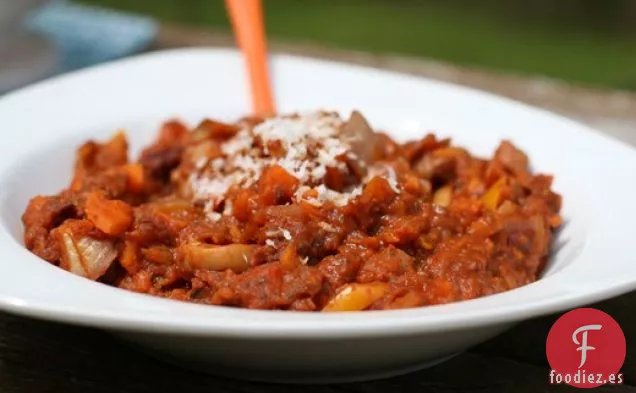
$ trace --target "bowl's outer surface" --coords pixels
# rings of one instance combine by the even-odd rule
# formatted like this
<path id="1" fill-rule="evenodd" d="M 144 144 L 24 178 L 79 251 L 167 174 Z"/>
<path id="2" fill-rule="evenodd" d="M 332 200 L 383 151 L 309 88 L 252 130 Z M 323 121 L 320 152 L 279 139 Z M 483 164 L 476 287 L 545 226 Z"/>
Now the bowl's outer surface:
<path id="1" fill-rule="evenodd" d="M 499 295 L 447 305 L 395 311 L 329 314 L 255 311 L 188 304 L 132 293 L 85 280 L 42 262 L 22 247 L 20 216 L 30 196 L 56 192 L 70 180 L 74 149 L 87 138 L 103 138 L 120 128 L 127 128 L 134 152 L 149 142 L 161 121 L 176 115 L 193 124 L 205 116 L 231 120 L 245 114 L 250 106 L 242 61 L 237 52 L 225 50 L 189 49 L 144 55 L 60 77 L 27 88 L 0 99 L 0 122 L 6 132 L 0 151 L 0 309 L 25 315 L 107 329 L 186 366 L 252 378 L 298 381 L 369 377 L 381 372 L 395 372 L 443 358 L 490 337 L 512 323 L 538 315 L 563 310 L 614 296 L 636 288 L 636 266 L 630 246 L 633 236 L 632 223 L 636 216 L 633 175 L 636 169 L 636 155 L 630 147 L 563 118 L 504 99 L 452 85 L 360 67 L 285 56 L 274 56 L 272 65 L 274 84 L 280 112 L 333 108 L 344 113 L 359 108 L 373 125 L 402 140 L 419 137 L 431 129 L 480 155 L 491 155 L 501 139 L 510 139 L 528 153 L 536 170 L 555 174 L 555 189 L 563 195 L 565 226 L 557 237 L 554 255 L 541 281 Z"/>
<path id="2" fill-rule="evenodd" d="M 390 337 L 337 338 L 329 340 L 286 339 L 274 340 L 252 340 L 244 338 L 219 338 L 209 337 L 204 340 L 181 335 L 124 334 L 119 336 L 145 352 L 179 366 L 207 373 L 264 382 L 326 384 L 369 380 L 396 376 L 434 365 L 453 356 L 471 346 L 493 337 L 510 326 L 505 324 L 473 328 L 441 331 L 429 334 L 421 334 Z"/>

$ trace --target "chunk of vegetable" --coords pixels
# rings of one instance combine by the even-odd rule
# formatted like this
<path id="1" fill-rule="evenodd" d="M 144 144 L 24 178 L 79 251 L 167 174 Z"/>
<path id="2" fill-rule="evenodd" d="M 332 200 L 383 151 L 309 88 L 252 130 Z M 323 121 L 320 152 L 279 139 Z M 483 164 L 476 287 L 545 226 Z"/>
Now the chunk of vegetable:
<path id="1" fill-rule="evenodd" d="M 227 124 L 216 121 L 209 119 L 205 119 L 193 130 L 192 135 L 192 141 L 199 141 L 207 139 L 222 139 L 229 138 L 235 135 L 238 130 L 237 126 L 231 124 Z"/>
<path id="2" fill-rule="evenodd" d="M 422 177 L 426 179 L 434 179 L 450 180 L 455 175 L 456 165 L 455 159 L 451 156 L 446 155 L 436 156 L 432 154 L 426 154 L 419 159 L 414 165 L 414 170 Z"/>
<path id="3" fill-rule="evenodd" d="M 432 151 L 432 155 L 436 157 L 449 157 L 460 158 L 465 157 L 469 155 L 467 151 L 461 148 L 457 147 L 443 147 Z"/>
<path id="4" fill-rule="evenodd" d="M 166 122 L 162 125 L 158 135 L 157 143 L 165 145 L 170 145 L 182 142 L 185 138 L 186 139 L 189 135 L 188 127 L 179 120 L 174 119 Z"/>
<path id="5" fill-rule="evenodd" d="M 517 148 L 511 143 L 508 141 L 502 141 L 495 154 L 495 160 L 499 161 L 507 168 L 514 173 L 518 175 L 528 172 L 529 160 L 527 155 Z"/>
<path id="6" fill-rule="evenodd" d="M 83 277 L 87 277 L 87 272 L 83 264 L 81 257 L 73 239 L 71 233 L 64 233 L 61 235 L 62 239 L 62 256 L 61 267 L 75 274 Z"/>
<path id="7" fill-rule="evenodd" d="M 440 206 L 447 207 L 450 205 L 452 198 L 452 188 L 449 184 L 436 190 L 433 196 L 433 203 Z"/>
<path id="8" fill-rule="evenodd" d="M 494 212 L 502 201 L 503 191 L 504 186 L 506 185 L 506 181 L 505 177 L 500 177 L 486 192 L 481 198 L 482 202 L 486 208 Z"/>
<path id="9" fill-rule="evenodd" d="M 555 228 L 559 227 L 562 223 L 562 218 L 557 214 L 555 215 L 553 215 L 548 218 L 548 224 L 549 224 L 551 228 Z"/>
<path id="10" fill-rule="evenodd" d="M 280 256 L 280 262 L 281 266 L 285 269 L 290 270 L 296 267 L 300 264 L 300 259 L 297 253 L 295 245 L 291 242 L 283 251 Z"/>
<path id="11" fill-rule="evenodd" d="M 89 220 L 99 229 L 106 234 L 113 236 L 117 236 L 122 234 L 131 226 L 133 219 L 133 211 L 130 205 L 120 200 L 107 200 L 100 192 L 93 192 L 87 197 L 85 211 Z"/>
<path id="12" fill-rule="evenodd" d="M 151 178 L 165 180 L 170 176 L 170 172 L 178 166 L 181 161 L 184 146 L 187 142 L 189 138 L 189 133 L 187 127 L 177 121 L 169 121 L 163 125 L 156 141 L 142 150 L 138 161 L 143 165 L 147 173 Z"/>
<path id="13" fill-rule="evenodd" d="M 204 140 L 193 145 L 189 147 L 186 151 L 186 159 L 196 165 L 196 163 L 202 160 L 210 161 L 222 156 L 223 152 L 218 141 L 212 140 Z"/>
<path id="14" fill-rule="evenodd" d="M 185 213 L 189 211 L 192 207 L 191 203 L 184 199 L 178 198 L 168 198 L 164 199 L 158 200 L 152 203 L 153 210 L 155 210 L 159 213 L 170 215 L 180 215 Z"/>
<path id="15" fill-rule="evenodd" d="M 252 195 L 251 191 L 247 189 L 244 189 L 239 191 L 235 199 L 232 212 L 234 216 L 240 221 L 246 221 L 250 218 L 251 214 L 251 203 L 250 203 Z"/>
<path id="16" fill-rule="evenodd" d="M 546 235 L 547 230 L 545 221 L 543 217 L 539 215 L 531 216 L 529 220 L 530 225 L 534 232 L 533 243 L 533 251 L 537 252 L 540 255 L 546 255 L 549 250 L 549 245 L 550 237 Z"/>
<path id="17" fill-rule="evenodd" d="M 129 274 L 135 274 L 139 269 L 139 246 L 134 242 L 129 240 L 125 242 L 125 243 L 120 256 L 119 259 L 120 264 L 127 270 Z"/>
<path id="18" fill-rule="evenodd" d="M 190 243 L 182 246 L 180 250 L 182 254 L 184 267 L 191 270 L 200 269 L 219 271 L 223 271 L 229 269 L 235 272 L 241 272 L 245 270 L 250 266 L 249 262 L 251 258 L 254 246 L 245 244 L 233 244 L 220 246 L 195 243 Z"/>
<path id="19" fill-rule="evenodd" d="M 126 164 L 128 161 L 128 142 L 124 131 L 120 130 L 108 141 L 105 144 L 101 145 L 95 157 L 95 164 L 97 164 L 99 168 L 105 168 L 118 165 Z"/>
<path id="20" fill-rule="evenodd" d="M 353 151 L 361 161 L 368 162 L 372 160 L 375 149 L 377 135 L 373 130 L 367 121 L 359 111 L 353 111 L 347 121 L 342 125 L 341 130 L 344 139 L 348 141 Z"/>
<path id="21" fill-rule="evenodd" d="M 375 283 L 360 284 L 358 283 L 348 284 L 341 288 L 338 292 L 327 304 L 322 310 L 325 312 L 352 311 L 357 311 L 364 310 L 387 293 L 388 289 L 388 284 L 381 282 L 373 282 Z"/>
<path id="22" fill-rule="evenodd" d="M 145 260 L 155 263 L 160 264 L 166 265 L 170 265 L 174 262 L 174 258 L 171 249 L 166 246 L 160 245 L 153 246 L 141 250 L 141 254 L 142 254 Z"/>
<path id="23" fill-rule="evenodd" d="M 120 131 L 105 143 L 99 143 L 94 141 L 90 141 L 81 146 L 76 153 L 75 168 L 75 173 L 71 183 L 70 188 L 77 191 L 83 187 L 88 175 L 111 168 L 126 165 L 128 161 L 127 151 L 128 145 L 124 131 Z"/>
<path id="24" fill-rule="evenodd" d="M 95 280 L 104 275 L 112 263 L 117 256 L 117 250 L 112 241 L 94 239 L 89 237 L 80 237 L 78 240 L 71 232 L 65 232 L 61 234 L 62 263 L 61 267 L 77 275 Z"/>
<path id="25" fill-rule="evenodd" d="M 365 204 L 380 203 L 387 203 L 396 196 L 396 193 L 385 178 L 377 176 L 369 181 L 365 187 L 360 198 L 361 203 Z"/>
<path id="26" fill-rule="evenodd" d="M 265 170 L 262 175 L 260 180 L 259 187 L 260 199 L 261 203 L 265 205 L 282 204 L 291 200 L 295 191 L 299 185 L 299 180 L 279 165 L 275 165 Z"/>
<path id="27" fill-rule="evenodd" d="M 497 212 L 500 214 L 507 215 L 512 214 L 518 210 L 518 206 L 513 202 L 509 200 L 506 200 L 498 207 Z"/>
<path id="28" fill-rule="evenodd" d="M 128 177 L 128 189 L 133 192 L 138 193 L 143 190 L 144 182 L 144 170 L 142 164 L 130 164 L 123 167 Z"/>
<path id="29" fill-rule="evenodd" d="M 425 301 L 424 296 L 419 292 L 412 290 L 410 290 L 403 295 L 393 300 L 390 304 L 388 308 L 393 309 L 399 309 L 417 307 L 423 305 Z"/>

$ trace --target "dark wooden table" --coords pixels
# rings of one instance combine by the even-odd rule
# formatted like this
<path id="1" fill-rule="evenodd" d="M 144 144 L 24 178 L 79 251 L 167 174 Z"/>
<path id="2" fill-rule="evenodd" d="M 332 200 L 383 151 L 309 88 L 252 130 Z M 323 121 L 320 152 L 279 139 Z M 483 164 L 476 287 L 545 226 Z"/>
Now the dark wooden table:
<path id="1" fill-rule="evenodd" d="M 398 392 L 402 393 L 443 392 L 515 392 L 524 393 L 577 391 L 570 387 L 549 385 L 548 366 L 545 356 L 545 341 L 550 327 L 560 314 L 524 322 L 508 332 L 445 363 L 426 370 L 386 380 L 342 385 L 310 386 L 272 385 L 231 380 L 196 373 L 165 364 L 138 352 L 102 331 L 33 320 L 0 313 L 0 393 L 51 392 L 76 393 L 163 392 L 302 392 L 331 393 Z M 341 51 L 304 44 L 275 43 L 271 47 L 276 51 L 327 58 L 417 74 L 488 90 L 577 118 L 636 145 L 636 95 L 632 93 L 599 91 L 536 79 L 488 73 L 480 70 L 471 70 L 424 60 Z M 622 392 L 636 392 L 636 347 L 632 340 L 636 335 L 636 318 L 633 311 L 636 296 L 636 292 L 592 306 L 607 312 L 620 323 L 627 339 L 627 358 L 622 371 L 626 380 L 624 385 L 598 388 L 605 391 Z M 232 39 L 224 34 L 165 25 L 161 30 L 155 48 L 165 48 L 192 45 L 228 46 Z"/>

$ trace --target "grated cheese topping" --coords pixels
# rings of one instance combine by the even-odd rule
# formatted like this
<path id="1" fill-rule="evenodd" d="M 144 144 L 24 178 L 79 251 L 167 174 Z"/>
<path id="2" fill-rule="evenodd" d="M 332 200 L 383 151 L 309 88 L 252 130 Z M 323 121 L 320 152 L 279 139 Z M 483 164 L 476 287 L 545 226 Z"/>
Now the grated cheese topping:
<path id="1" fill-rule="evenodd" d="M 328 188 L 323 184 L 313 188 L 306 186 L 298 187 L 293 199 L 297 202 L 303 201 L 315 206 L 322 206 L 325 202 L 330 202 L 339 207 L 346 206 L 352 200 L 361 195 L 365 184 L 375 177 L 381 177 L 387 180 L 388 184 L 396 194 L 400 193 L 399 185 L 395 171 L 393 167 L 386 164 L 378 163 L 368 167 L 367 174 L 360 184 L 356 186 L 348 188 L 342 192 L 335 191 Z M 310 190 L 314 192 L 318 196 L 311 196 Z"/>
<path id="2" fill-rule="evenodd" d="M 312 112 L 307 114 L 282 116 L 269 119 L 253 127 L 244 123 L 234 136 L 221 144 L 222 156 L 211 160 L 206 157 L 200 157 L 194 163 L 194 170 L 189 176 L 189 183 L 194 199 L 205 203 L 208 218 L 215 221 L 232 213 L 232 205 L 230 200 L 225 200 L 225 196 L 232 187 L 247 188 L 257 183 L 264 170 L 277 164 L 299 180 L 300 186 L 296 191 L 293 198 L 294 202 L 304 201 L 319 206 L 329 202 L 337 206 L 345 206 L 352 199 L 360 195 L 364 184 L 374 176 L 385 177 L 395 192 L 399 193 L 397 178 L 393 168 L 385 165 L 368 166 L 368 174 L 359 185 L 353 186 L 340 192 L 329 188 L 323 183 L 329 167 L 347 173 L 348 168 L 345 160 L 357 160 L 360 167 L 366 167 L 366 163 L 360 161 L 352 149 L 351 144 L 355 137 L 350 135 L 344 136 L 339 133 L 344 122 L 338 114 L 329 112 Z M 290 240 L 289 232 L 283 232 L 285 239 Z"/>
<path id="3" fill-rule="evenodd" d="M 327 232 L 331 232 L 333 233 L 337 232 L 337 229 L 333 226 L 327 222 L 322 221 L 318 223 L 318 226 L 322 229 Z"/>
<path id="4" fill-rule="evenodd" d="M 337 137 L 343 120 L 335 113 L 315 112 L 304 116 L 283 116 L 270 119 L 253 127 L 243 126 L 234 137 L 222 144 L 223 157 L 217 158 L 208 163 L 203 158 L 197 161 L 195 167 L 197 171 L 190 176 L 190 182 L 195 199 L 222 198 L 231 186 L 248 187 L 256 183 L 265 168 L 278 165 L 295 177 L 303 184 L 320 182 L 327 172 L 329 166 L 346 171 L 346 163 L 338 159 L 350 150 L 350 145 Z M 271 154 L 271 144 L 279 143 L 284 154 L 280 156 Z"/>

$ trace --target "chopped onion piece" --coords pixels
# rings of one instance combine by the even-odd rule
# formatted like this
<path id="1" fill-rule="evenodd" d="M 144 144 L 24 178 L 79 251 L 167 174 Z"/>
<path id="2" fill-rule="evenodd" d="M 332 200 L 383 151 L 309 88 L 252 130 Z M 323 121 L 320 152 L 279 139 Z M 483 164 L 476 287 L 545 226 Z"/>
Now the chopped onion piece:
<path id="1" fill-rule="evenodd" d="M 81 258 L 76 246 L 71 235 L 68 233 L 63 233 L 62 236 L 63 250 L 62 267 L 71 272 L 77 275 L 85 277 L 87 276 L 87 273 L 83 266 Z"/>
<path id="2" fill-rule="evenodd" d="M 117 256 L 117 250 L 112 241 L 97 240 L 89 237 L 82 237 L 76 242 L 77 248 L 81 256 L 88 278 L 95 280 L 104 275 Z"/>
<path id="3" fill-rule="evenodd" d="M 117 249 L 111 241 L 99 240 L 88 237 L 83 237 L 76 241 L 71 234 L 67 232 L 62 234 L 62 244 L 63 256 L 62 267 L 77 275 L 95 280 L 104 275 L 117 256 Z"/>
<path id="4" fill-rule="evenodd" d="M 352 311 L 360 311 L 365 309 L 378 300 L 388 292 L 388 284 L 381 282 L 374 282 L 370 283 L 353 283 L 343 286 L 338 292 L 325 306 L 322 310 L 324 312 Z"/>
<path id="5" fill-rule="evenodd" d="M 375 149 L 377 135 L 373 130 L 367 121 L 359 111 L 353 111 L 347 121 L 342 126 L 341 131 L 345 140 L 347 140 L 351 146 L 352 150 L 362 162 L 369 162 L 373 157 Z"/>
<path id="6" fill-rule="evenodd" d="M 219 246 L 203 244 L 190 243 L 180 248 L 183 255 L 183 262 L 186 268 L 193 269 L 201 269 L 217 271 L 223 271 L 229 269 L 236 272 L 241 272 L 250 267 L 249 262 L 252 256 L 253 246 L 245 244 L 235 244 Z"/>

